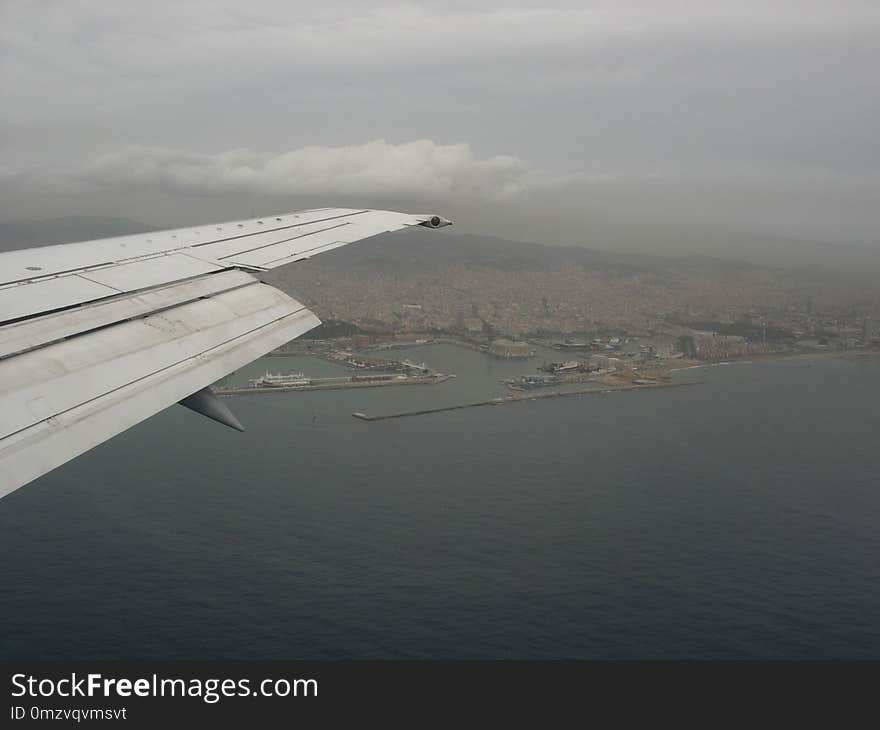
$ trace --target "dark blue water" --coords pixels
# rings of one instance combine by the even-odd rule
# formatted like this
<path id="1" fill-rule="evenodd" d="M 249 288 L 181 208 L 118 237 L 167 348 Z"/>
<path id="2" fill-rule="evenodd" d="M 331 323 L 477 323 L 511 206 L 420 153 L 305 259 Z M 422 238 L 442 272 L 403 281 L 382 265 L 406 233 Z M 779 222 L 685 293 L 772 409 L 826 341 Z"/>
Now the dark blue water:
<path id="1" fill-rule="evenodd" d="M 0 658 L 629 658 L 880 657 L 880 409 L 880 362 L 823 358 L 694 370 L 706 383 L 686 388 L 555 399 L 370 423 L 351 419 L 354 409 L 375 413 L 474 399 L 522 364 L 492 362 L 468 350 L 438 347 L 413 351 L 434 366 L 459 374 L 447 385 L 240 397 L 229 401 L 250 431 L 237 435 L 176 406 L 0 501 Z M 274 358 L 255 370 L 285 368 Z"/>

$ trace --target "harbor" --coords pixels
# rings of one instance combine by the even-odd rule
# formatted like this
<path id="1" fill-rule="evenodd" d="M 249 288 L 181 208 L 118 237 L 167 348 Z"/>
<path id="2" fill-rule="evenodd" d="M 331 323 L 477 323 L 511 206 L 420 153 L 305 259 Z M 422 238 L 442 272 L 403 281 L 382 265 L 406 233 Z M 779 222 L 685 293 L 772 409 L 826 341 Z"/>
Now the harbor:
<path id="1" fill-rule="evenodd" d="M 249 377 L 244 383 L 240 376 L 214 385 L 214 391 L 219 395 L 245 395 L 265 393 L 322 391 L 401 386 L 406 385 L 436 385 L 456 378 L 455 374 L 440 372 L 424 363 L 405 358 L 392 360 L 374 356 L 366 356 L 344 348 L 323 347 L 299 366 L 304 369 L 276 373 L 266 370 L 263 374 Z M 330 372 L 322 372 L 315 366 L 322 361 L 330 366 Z M 305 369 L 314 372 L 313 368 L 319 370 L 317 375 L 307 375 Z M 288 359 L 291 363 L 297 361 Z"/>
<path id="2" fill-rule="evenodd" d="M 664 387 L 680 382 L 681 378 L 673 380 L 669 365 L 688 365 L 682 358 L 674 361 L 629 356 L 624 358 L 602 353 L 571 353 L 560 359 L 559 351 L 535 345 L 529 349 L 530 358 L 500 357 L 485 350 L 467 351 L 451 343 L 419 342 L 393 348 L 393 357 L 382 357 L 392 347 L 373 347 L 368 354 L 358 341 L 335 340 L 299 345 L 304 353 L 263 360 L 262 369 L 243 370 L 237 376 L 215 386 L 218 395 L 229 396 L 281 393 L 356 390 L 366 394 L 400 385 L 444 385 L 438 389 L 413 389 L 411 395 L 380 396 L 359 398 L 347 412 L 360 420 L 381 420 L 537 399 Z"/>

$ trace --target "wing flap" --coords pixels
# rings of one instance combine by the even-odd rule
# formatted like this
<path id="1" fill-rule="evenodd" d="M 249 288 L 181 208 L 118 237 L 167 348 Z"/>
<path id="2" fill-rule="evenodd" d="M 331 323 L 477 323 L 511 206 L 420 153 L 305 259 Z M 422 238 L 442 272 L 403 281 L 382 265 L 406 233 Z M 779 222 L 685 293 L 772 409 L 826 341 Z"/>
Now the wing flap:
<path id="1" fill-rule="evenodd" d="M 222 266 L 197 259 L 184 253 L 178 253 L 154 257 L 116 265 L 84 273 L 80 276 L 112 288 L 118 292 L 129 292 L 149 288 L 157 285 L 198 276 L 221 270 Z"/>
<path id="2" fill-rule="evenodd" d="M 0 327 L 0 359 L 28 351 L 76 335 L 225 291 L 257 282 L 251 275 L 239 270 L 228 270 L 213 275 L 176 283 L 131 295 L 116 296 L 64 311 L 20 321 Z"/>
<path id="3" fill-rule="evenodd" d="M 117 294 L 118 291 L 103 284 L 85 279 L 77 275 L 69 275 L 51 279 L 20 283 L 0 290 L 0 322 L 5 322 L 90 301 Z"/>
<path id="4" fill-rule="evenodd" d="M 0 362 L 0 412 L 5 414 L 0 432 L 0 438 L 40 420 L 26 405 L 37 397 L 44 399 L 56 415 L 107 392 L 121 388 L 150 374 L 206 352 L 221 342 L 234 339 L 278 319 L 306 309 L 278 290 L 261 283 L 241 288 L 59 342 Z"/>
<path id="5" fill-rule="evenodd" d="M 0 453 L 1 466 L 0 497 L 88 449 L 186 397 L 319 324 L 319 320 L 307 308 L 271 286 L 255 283 L 157 312 L 144 318 L 121 322 L 0 361 L 0 412 L 4 413 Z"/>

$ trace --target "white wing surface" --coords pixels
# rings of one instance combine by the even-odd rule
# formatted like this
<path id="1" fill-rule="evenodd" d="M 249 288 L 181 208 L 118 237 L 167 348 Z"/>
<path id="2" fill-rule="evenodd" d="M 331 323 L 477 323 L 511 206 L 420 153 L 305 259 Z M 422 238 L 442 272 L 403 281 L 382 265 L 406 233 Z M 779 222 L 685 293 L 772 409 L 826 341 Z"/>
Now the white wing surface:
<path id="1" fill-rule="evenodd" d="M 439 228 L 451 222 L 437 216 L 409 215 L 387 211 L 325 208 L 241 221 L 0 253 L 0 497 L 178 401 L 232 427 L 240 427 L 234 417 L 210 392 L 210 384 L 321 323 L 316 316 L 293 298 L 260 281 L 254 274 L 381 233 L 412 226 Z"/>

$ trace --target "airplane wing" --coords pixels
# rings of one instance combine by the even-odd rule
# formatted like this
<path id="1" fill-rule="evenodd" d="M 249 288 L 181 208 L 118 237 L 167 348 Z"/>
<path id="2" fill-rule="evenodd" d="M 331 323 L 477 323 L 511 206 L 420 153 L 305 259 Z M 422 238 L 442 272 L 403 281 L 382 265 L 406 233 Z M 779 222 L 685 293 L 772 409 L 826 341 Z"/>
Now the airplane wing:
<path id="1" fill-rule="evenodd" d="M 0 497 L 177 402 L 233 427 L 241 428 L 226 406 L 210 392 L 210 384 L 321 323 L 315 315 L 295 299 L 257 279 L 258 273 L 381 233 L 413 226 L 440 228 L 451 222 L 438 216 L 401 214 L 392 211 L 322 208 L 254 219 L 0 253 Z"/>

